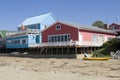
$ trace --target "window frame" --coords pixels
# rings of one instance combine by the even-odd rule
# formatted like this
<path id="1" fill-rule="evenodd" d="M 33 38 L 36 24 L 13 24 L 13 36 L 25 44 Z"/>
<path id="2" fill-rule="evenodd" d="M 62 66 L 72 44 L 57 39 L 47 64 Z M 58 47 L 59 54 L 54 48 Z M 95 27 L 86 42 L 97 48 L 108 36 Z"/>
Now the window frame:
<path id="1" fill-rule="evenodd" d="M 27 39 L 25 38 L 21 40 L 21 44 L 28 44 L 27 43 Z M 24 39 L 26 41 L 23 43 Z"/>
<path id="2" fill-rule="evenodd" d="M 56 30 L 61 30 L 61 24 L 57 24 L 55 27 Z"/>
<path id="3" fill-rule="evenodd" d="M 57 42 L 70 41 L 71 36 L 69 32 L 68 34 L 64 34 L 52 35 L 48 35 L 48 42 Z"/>

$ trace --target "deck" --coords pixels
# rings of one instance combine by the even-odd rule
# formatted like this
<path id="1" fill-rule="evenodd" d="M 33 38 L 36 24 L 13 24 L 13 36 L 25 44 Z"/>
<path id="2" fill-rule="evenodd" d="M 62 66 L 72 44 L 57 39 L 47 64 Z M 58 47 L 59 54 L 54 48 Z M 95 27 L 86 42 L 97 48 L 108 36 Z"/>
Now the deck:
<path id="1" fill-rule="evenodd" d="M 54 47 L 67 46 L 75 46 L 88 47 L 99 47 L 103 45 L 103 42 L 98 42 L 84 41 L 66 41 L 62 42 L 47 42 L 35 44 L 29 44 L 29 47 Z"/>

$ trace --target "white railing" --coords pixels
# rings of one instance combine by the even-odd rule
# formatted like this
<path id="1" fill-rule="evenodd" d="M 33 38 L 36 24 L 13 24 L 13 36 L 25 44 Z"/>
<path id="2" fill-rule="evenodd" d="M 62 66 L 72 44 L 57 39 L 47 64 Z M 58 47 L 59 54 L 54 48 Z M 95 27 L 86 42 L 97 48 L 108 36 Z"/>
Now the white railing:
<path id="1" fill-rule="evenodd" d="M 66 41 L 62 42 L 48 42 L 35 44 L 29 44 L 29 47 L 39 47 L 52 46 L 97 46 L 95 47 L 99 46 L 102 46 L 103 43 L 99 42 L 95 42 L 87 41 L 79 42 L 81 41 L 71 41 L 73 42 L 69 41 Z"/>
<path id="2" fill-rule="evenodd" d="M 117 36 L 115 37 L 120 39 L 120 36 Z"/>
<path id="3" fill-rule="evenodd" d="M 27 29 L 26 32 L 31 34 L 32 33 L 37 33 L 37 35 L 40 31 L 37 29 Z"/>
<path id="4" fill-rule="evenodd" d="M 20 36 L 21 35 L 34 34 L 39 34 L 40 31 L 37 29 L 27 29 L 27 30 L 15 32 L 11 34 L 8 34 L 7 37 Z"/>

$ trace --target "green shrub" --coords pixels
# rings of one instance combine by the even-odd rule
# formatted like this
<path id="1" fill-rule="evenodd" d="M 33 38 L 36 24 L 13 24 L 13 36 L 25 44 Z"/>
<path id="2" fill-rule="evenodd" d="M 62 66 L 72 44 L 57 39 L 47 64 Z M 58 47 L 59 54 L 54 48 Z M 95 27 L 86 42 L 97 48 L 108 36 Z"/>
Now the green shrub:
<path id="1" fill-rule="evenodd" d="M 104 57 L 104 55 L 99 53 L 94 53 L 92 57 Z"/>
<path id="2" fill-rule="evenodd" d="M 109 41 L 108 41 L 105 43 L 104 43 L 102 47 L 106 47 L 104 48 L 108 47 L 113 44 L 119 41 L 115 40 L 117 39 L 113 39 Z"/>
<path id="3" fill-rule="evenodd" d="M 110 55 L 110 52 L 114 52 L 120 49 L 120 43 L 118 42 L 114 42 L 116 43 L 113 43 L 107 46 L 108 47 L 104 47 L 104 49 L 99 53 L 105 55 Z"/>
<path id="4" fill-rule="evenodd" d="M 109 57 L 110 53 L 110 52 L 114 52 L 120 49 L 120 42 L 119 42 L 115 39 L 112 40 L 107 42 L 103 44 L 102 48 L 93 52 L 95 53 L 92 55 L 97 56 L 99 57 L 103 55 L 108 55 Z"/>

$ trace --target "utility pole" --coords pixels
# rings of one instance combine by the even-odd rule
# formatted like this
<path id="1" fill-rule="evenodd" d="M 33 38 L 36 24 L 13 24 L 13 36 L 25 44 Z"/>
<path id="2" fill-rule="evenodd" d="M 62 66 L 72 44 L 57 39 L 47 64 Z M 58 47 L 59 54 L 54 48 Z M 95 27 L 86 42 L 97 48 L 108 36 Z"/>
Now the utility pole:
<path id="1" fill-rule="evenodd" d="M 109 28 L 108 21 L 107 19 L 106 22 L 107 30 Z"/>
<path id="2" fill-rule="evenodd" d="M 118 17 L 116 17 L 116 24 L 118 21 Z"/>

